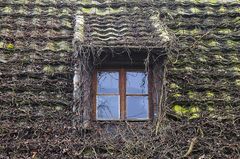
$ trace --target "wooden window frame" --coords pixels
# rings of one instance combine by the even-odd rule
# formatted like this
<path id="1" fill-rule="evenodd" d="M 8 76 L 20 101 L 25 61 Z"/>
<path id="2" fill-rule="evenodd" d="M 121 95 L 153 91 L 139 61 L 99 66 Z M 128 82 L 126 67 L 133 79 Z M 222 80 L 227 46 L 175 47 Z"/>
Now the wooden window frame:
<path id="1" fill-rule="evenodd" d="M 93 98 L 92 119 L 96 121 L 148 121 L 153 119 L 153 114 L 152 93 L 152 71 L 149 70 L 147 73 L 148 75 L 148 94 L 131 94 L 127 95 L 126 90 L 126 72 L 147 72 L 142 68 L 134 68 L 123 67 L 119 68 L 98 68 L 94 70 L 93 79 L 93 84 L 92 82 L 93 88 L 92 87 L 93 94 Z M 120 97 L 120 119 L 105 119 L 103 120 L 95 118 L 97 117 L 96 111 L 97 113 L 97 105 L 96 98 L 98 94 L 97 93 L 98 86 L 97 77 L 97 72 L 101 72 L 99 71 L 114 72 L 119 72 L 119 94 L 118 94 Z M 148 115 L 146 119 L 127 119 L 126 114 L 127 114 L 126 110 L 127 106 L 126 101 L 127 96 L 148 96 Z M 109 95 L 114 95 L 114 93 L 112 94 L 106 94 Z"/>

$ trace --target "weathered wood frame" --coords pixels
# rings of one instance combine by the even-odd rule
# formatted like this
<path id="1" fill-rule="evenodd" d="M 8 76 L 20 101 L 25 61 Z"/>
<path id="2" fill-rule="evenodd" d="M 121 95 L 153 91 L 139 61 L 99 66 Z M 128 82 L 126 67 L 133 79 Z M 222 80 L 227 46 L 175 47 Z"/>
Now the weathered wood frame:
<path id="1" fill-rule="evenodd" d="M 93 70 L 99 68 L 106 68 L 110 66 L 114 69 L 124 66 L 125 67 L 135 68 L 139 67 L 144 68 L 148 71 L 150 67 L 152 71 L 152 93 L 151 97 L 152 101 L 152 114 L 154 114 L 152 118 L 158 120 L 162 117 L 163 110 L 165 103 L 166 98 L 165 83 L 165 62 L 166 55 L 163 49 L 156 49 L 150 50 L 146 49 L 132 48 L 127 49 L 123 48 L 87 48 L 77 45 L 76 51 L 74 55 L 74 61 L 75 69 L 74 78 L 73 109 L 74 115 L 73 119 L 74 127 L 79 128 L 85 128 L 90 126 L 92 121 L 94 121 L 92 117 L 93 99 L 94 94 L 92 89 L 94 84 L 93 79 L 94 79 L 93 74 L 94 76 Z M 130 62 L 122 61 L 110 61 L 114 63 L 110 63 L 108 62 L 104 64 L 103 60 L 105 57 L 122 55 L 120 54 L 125 54 L 124 56 L 129 58 L 131 60 L 140 56 L 145 55 L 141 62 L 137 62 L 133 64 Z M 134 57 L 129 57 L 133 54 L 138 55 Z"/>
<path id="2" fill-rule="evenodd" d="M 131 121 L 143 121 L 152 120 L 153 118 L 153 114 L 152 95 L 152 73 L 151 69 L 147 71 L 148 77 L 148 93 L 146 94 L 127 94 L 126 91 L 126 72 L 129 71 L 134 71 L 138 72 L 137 71 L 145 72 L 144 69 L 145 68 L 136 68 L 126 67 L 123 67 L 119 68 L 114 68 L 116 69 L 111 68 L 105 69 L 107 68 L 101 69 L 97 69 L 94 71 L 93 80 L 93 85 L 92 83 L 93 89 L 92 88 L 93 93 L 93 97 L 92 118 L 93 120 L 97 120 L 96 117 L 96 98 L 98 94 L 97 93 L 97 85 L 98 87 L 97 80 L 97 72 L 101 71 L 112 72 L 110 71 L 119 72 L 119 94 L 118 94 L 120 97 L 120 120 L 118 121 L 126 121 L 124 120 Z M 128 96 L 148 96 L 148 117 L 145 119 L 126 119 L 126 107 L 127 109 L 126 98 Z M 107 94 L 110 95 L 112 94 Z"/>

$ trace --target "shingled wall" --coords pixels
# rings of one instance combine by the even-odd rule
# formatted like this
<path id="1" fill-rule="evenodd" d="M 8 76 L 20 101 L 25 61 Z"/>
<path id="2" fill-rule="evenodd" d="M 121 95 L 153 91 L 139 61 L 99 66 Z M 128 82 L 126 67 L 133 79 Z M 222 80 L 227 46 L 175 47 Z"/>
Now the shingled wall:
<path id="1" fill-rule="evenodd" d="M 162 7 L 161 11 L 165 10 L 173 17 L 166 22 L 169 28 L 173 30 L 179 39 L 181 47 L 178 59 L 174 62 L 173 67 L 169 69 L 168 81 L 172 81 L 169 84 L 171 91 L 171 95 L 177 103 L 182 103 L 188 106 L 192 105 L 199 106 L 204 109 L 203 105 L 218 106 L 222 109 L 225 106 L 233 106 L 239 105 L 239 95 L 238 91 L 240 87 L 239 83 L 240 67 L 239 63 L 240 57 L 239 53 L 240 47 L 239 14 L 239 2 L 224 1 L 220 4 L 215 1 L 209 1 L 205 3 L 198 3 L 196 0 L 195 3 L 189 2 L 182 3 L 178 5 L 170 5 L 167 7 Z"/>
<path id="2" fill-rule="evenodd" d="M 9 155 L 13 157 L 18 154 L 24 154 L 28 149 L 28 145 L 32 145 L 30 149 L 35 149 L 36 144 L 23 144 L 22 141 L 28 142 L 29 138 L 33 142 L 42 142 L 38 138 L 44 138 L 46 135 L 48 139 L 53 139 L 52 132 L 53 126 L 57 131 L 66 126 L 60 121 L 63 120 L 67 123 L 72 118 L 67 114 L 71 112 L 72 90 L 72 80 L 73 76 L 71 58 L 73 51 L 72 44 L 74 21 L 74 13 L 75 9 L 73 4 L 67 1 L 63 2 L 59 1 L 55 1 L 7 0 L 0 0 L 0 56 L 1 60 L 0 67 L 0 111 L 1 121 L 0 125 L 1 142 L 0 157 L 6 158 Z M 26 154 L 21 157 L 27 158 Z M 30 132 L 36 132 L 35 135 Z M 16 138 L 22 138 L 20 141 Z"/>
<path id="3" fill-rule="evenodd" d="M 72 84 L 73 72 L 72 55 L 73 51 L 72 42 L 74 31 L 74 17 L 76 12 L 80 10 L 88 12 L 91 7 L 97 8 L 101 3 L 96 1 L 92 4 L 86 1 L 68 0 L 70 1 L 50 0 L 0 0 L 0 111 L 0 138 L 1 145 L 0 150 L 0 158 L 4 156 L 12 156 L 20 154 L 31 155 L 38 148 L 38 144 L 42 142 L 47 146 L 48 140 L 57 140 L 70 129 L 71 123 L 71 112 L 72 94 L 73 88 Z M 156 2 L 151 7 L 159 8 L 160 16 L 171 30 L 176 34 L 179 39 L 181 47 L 178 58 L 174 58 L 168 69 L 167 76 L 167 83 L 169 87 L 168 102 L 169 109 L 173 106 L 179 105 L 186 108 L 196 106 L 203 110 L 210 106 L 215 109 L 223 107 L 233 107 L 232 110 L 239 111 L 240 67 L 240 44 L 239 40 L 240 36 L 240 1 L 194 0 L 188 1 L 180 0 L 175 1 L 169 1 Z M 55 152 L 63 152 L 58 147 L 50 146 L 43 156 Z M 65 132 L 60 131 L 62 127 Z"/>

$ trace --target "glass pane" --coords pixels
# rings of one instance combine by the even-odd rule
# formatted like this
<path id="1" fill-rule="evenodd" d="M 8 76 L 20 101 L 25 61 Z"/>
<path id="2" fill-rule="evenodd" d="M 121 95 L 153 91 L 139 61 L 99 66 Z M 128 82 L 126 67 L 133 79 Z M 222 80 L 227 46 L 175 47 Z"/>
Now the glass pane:
<path id="1" fill-rule="evenodd" d="M 119 93 L 119 72 L 99 72 L 97 73 L 98 85 L 98 94 L 103 93 Z"/>
<path id="2" fill-rule="evenodd" d="M 148 96 L 127 96 L 127 119 L 147 119 L 148 117 Z"/>
<path id="3" fill-rule="evenodd" d="M 126 74 L 127 82 L 126 86 L 127 92 L 127 94 L 147 94 L 148 92 L 148 81 L 147 74 L 144 72 L 127 72 Z"/>
<path id="4" fill-rule="evenodd" d="M 97 120 L 109 120 L 120 119 L 119 102 L 119 96 L 97 96 Z"/>

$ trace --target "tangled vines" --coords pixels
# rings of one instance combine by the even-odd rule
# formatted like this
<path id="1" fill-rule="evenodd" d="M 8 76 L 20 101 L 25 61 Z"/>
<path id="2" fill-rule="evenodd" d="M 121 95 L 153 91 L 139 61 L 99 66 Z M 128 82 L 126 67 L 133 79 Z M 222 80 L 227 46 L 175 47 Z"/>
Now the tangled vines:
<path id="1" fill-rule="evenodd" d="M 94 123 L 95 126 L 90 130 L 86 130 L 84 138 L 82 138 L 80 133 L 71 128 L 71 110 L 65 110 L 66 113 L 60 112 L 51 113 L 51 116 L 41 117 L 31 117 L 21 125 L 16 126 L 14 123 L 1 122 L 1 140 L 0 158 L 24 158 L 28 157 L 37 158 L 108 158 L 129 158 L 133 159 L 146 158 L 180 158 L 184 157 L 197 158 L 239 158 L 239 145 L 240 119 L 238 111 L 233 109 L 229 118 L 221 118 L 222 114 L 230 115 L 230 113 L 222 112 L 215 112 L 216 118 L 208 117 L 204 117 L 191 121 L 186 119 L 178 120 L 169 119 L 162 121 L 159 134 L 156 135 L 154 128 L 151 123 L 117 123 L 113 124 L 107 123 Z"/>
<path id="2" fill-rule="evenodd" d="M 84 105 L 84 107 L 71 108 L 73 100 L 72 96 L 73 88 L 72 84 L 73 74 L 71 62 L 77 67 L 81 66 L 78 73 L 86 78 L 79 84 L 83 92 L 76 91 L 75 95 L 82 97 L 90 97 L 87 82 L 93 67 L 84 67 L 95 63 L 88 54 L 80 54 L 83 64 L 70 58 L 69 52 L 58 51 L 50 45 L 47 49 L 43 50 L 26 45 L 21 48 L 17 48 L 17 42 L 22 41 L 41 39 L 43 44 L 46 39 L 42 36 L 31 39 L 27 37 L 9 38 L 6 30 L 6 40 L 14 44 L 7 45 L 7 49 L 1 49 L 0 54 L 7 59 L 1 60 L 0 88 L 0 158 L 100 158 L 125 158 L 135 159 L 156 158 L 227 158 L 238 159 L 240 155 L 240 140 L 239 91 L 237 86 L 234 82 L 239 78 L 238 70 L 234 66 L 239 63 L 239 56 L 234 47 L 234 43 L 230 43 L 230 47 L 218 50 L 215 43 L 211 43 L 211 49 L 204 47 L 199 50 L 197 45 L 216 40 L 220 37 L 222 41 L 235 37 L 236 42 L 237 36 L 228 34 L 215 36 L 215 30 L 226 27 L 236 31 L 239 27 L 230 21 L 240 14 L 232 13 L 228 18 L 228 13 L 222 13 L 226 18 L 226 24 L 215 17 L 207 16 L 210 20 L 204 28 L 211 28 L 205 33 L 197 32 L 198 37 L 191 35 L 174 38 L 172 45 L 164 48 L 169 60 L 164 65 L 163 87 L 158 87 L 161 96 L 159 100 L 159 115 L 156 121 L 143 123 L 131 122 L 121 122 L 117 123 L 107 122 L 91 122 L 91 126 L 88 130 L 88 116 L 90 109 L 84 109 L 90 106 L 89 99 L 80 98 L 74 101 L 75 104 Z M 189 120 L 188 116 L 178 115 L 171 110 L 173 104 L 191 106 L 192 103 L 198 105 L 202 110 L 199 114 L 199 118 Z M 183 23 L 204 26 L 205 22 L 197 13 L 186 17 L 175 16 L 180 19 L 172 19 L 169 11 L 170 17 L 166 17 L 166 22 L 169 26 L 176 27 L 178 20 L 180 27 Z M 16 17 L 22 16 L 23 12 L 4 18 L 5 27 L 9 27 L 12 21 L 16 21 Z M 25 21 L 32 18 L 31 16 L 19 20 L 19 22 L 24 21 L 21 25 L 26 30 L 30 30 Z M 177 43 L 187 47 L 179 51 L 179 47 L 174 44 Z M 60 4 L 58 9 L 71 6 L 68 4 Z M 43 27 L 39 26 L 29 26 L 34 30 Z M 175 86 L 171 88 L 171 82 L 175 82 L 179 87 Z M 210 111 L 206 108 L 210 105 L 215 108 Z M 55 30 L 68 27 L 56 26 Z M 87 51 L 79 47 L 80 53 Z M 220 96 L 222 92 L 227 92 L 226 96 Z M 46 4 L 39 5 L 45 10 Z M 199 94 L 187 90 L 197 90 Z M 170 8 L 180 5 L 174 3 Z M 72 40 L 71 34 L 66 40 Z M 7 1 L 0 6 L 8 5 Z M 146 59 L 146 67 L 150 59 Z M 49 40 L 60 38 L 56 36 Z M 100 48 L 95 57 L 101 52 Z M 16 49 L 13 47 L 16 40 Z M 70 8 L 73 10 L 80 6 Z M 231 66 L 232 70 L 225 66 Z M 203 93 L 207 90 L 207 96 Z M 51 21 L 48 25 L 56 22 Z M 167 14 L 161 13 L 160 16 Z M 63 65 L 67 67 L 59 67 Z"/>

